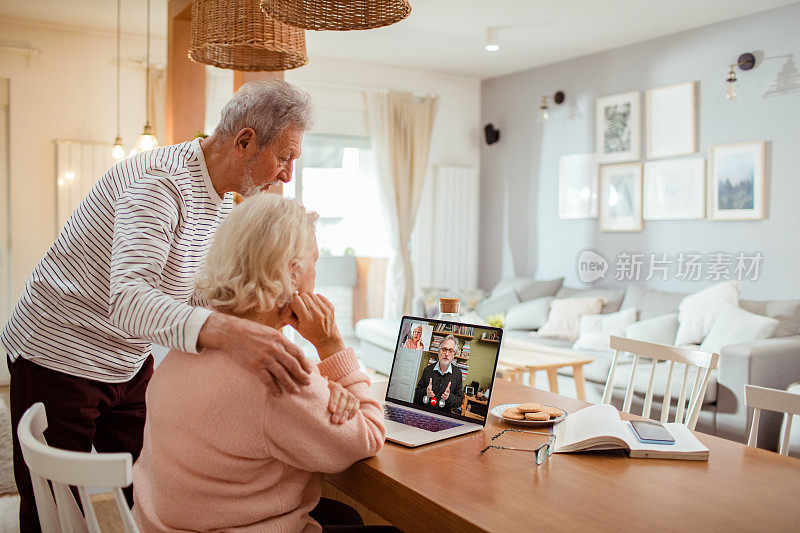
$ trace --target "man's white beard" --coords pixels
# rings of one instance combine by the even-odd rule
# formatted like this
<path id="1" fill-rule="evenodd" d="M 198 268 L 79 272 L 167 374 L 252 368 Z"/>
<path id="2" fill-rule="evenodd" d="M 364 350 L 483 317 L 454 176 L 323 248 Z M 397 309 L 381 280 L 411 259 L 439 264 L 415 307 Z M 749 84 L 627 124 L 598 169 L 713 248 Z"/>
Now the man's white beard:
<path id="1" fill-rule="evenodd" d="M 245 167 L 244 172 L 242 178 L 242 196 L 246 198 L 252 196 L 261 192 L 261 188 L 256 185 L 253 178 L 252 171 L 253 166 L 252 162 L 248 162 Z"/>

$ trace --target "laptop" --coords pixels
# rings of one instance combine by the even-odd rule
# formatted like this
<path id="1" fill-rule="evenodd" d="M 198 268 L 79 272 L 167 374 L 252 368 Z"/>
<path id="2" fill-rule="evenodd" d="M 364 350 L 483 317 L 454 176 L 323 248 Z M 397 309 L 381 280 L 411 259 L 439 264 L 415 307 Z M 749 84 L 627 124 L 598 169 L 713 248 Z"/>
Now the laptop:
<path id="1" fill-rule="evenodd" d="M 489 398 L 495 375 L 502 335 L 501 328 L 414 317 L 404 316 L 401 323 L 385 398 L 383 403 L 387 440 L 407 446 L 414 447 L 480 430 L 485 426 L 489 405 Z"/>

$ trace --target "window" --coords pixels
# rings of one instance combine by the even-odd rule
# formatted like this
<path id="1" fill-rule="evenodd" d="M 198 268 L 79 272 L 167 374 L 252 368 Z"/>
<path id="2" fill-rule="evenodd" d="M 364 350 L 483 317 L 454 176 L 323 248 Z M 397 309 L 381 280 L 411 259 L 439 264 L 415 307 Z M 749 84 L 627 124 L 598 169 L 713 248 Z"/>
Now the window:
<path id="1" fill-rule="evenodd" d="M 363 257 L 388 257 L 390 250 L 384 217 L 379 196 L 374 157 L 368 138 L 333 135 L 307 134 L 304 139 L 301 158 L 295 163 L 295 178 L 288 184 L 284 184 L 284 195 L 300 199 L 307 209 L 315 211 L 321 216 L 317 226 L 317 239 L 321 255 L 335 255 L 352 254 Z"/>

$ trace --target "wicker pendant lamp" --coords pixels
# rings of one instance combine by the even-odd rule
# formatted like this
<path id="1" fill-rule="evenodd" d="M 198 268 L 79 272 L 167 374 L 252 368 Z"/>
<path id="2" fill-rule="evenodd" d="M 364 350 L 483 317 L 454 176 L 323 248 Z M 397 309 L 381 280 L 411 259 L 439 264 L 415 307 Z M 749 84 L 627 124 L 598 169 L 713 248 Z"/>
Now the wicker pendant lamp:
<path id="1" fill-rule="evenodd" d="M 295 27 L 310 30 L 333 30 L 340 31 L 369 29 L 391 25 L 404 19 L 410 14 L 411 6 L 407 0 L 261 0 L 261 8 L 268 16 Z"/>
<path id="2" fill-rule="evenodd" d="M 258 0 L 192 0 L 192 41 L 188 56 L 195 61 L 221 68 L 242 71 L 280 71 L 300 67 L 308 62 L 304 31 L 269 18 L 260 10 Z"/>

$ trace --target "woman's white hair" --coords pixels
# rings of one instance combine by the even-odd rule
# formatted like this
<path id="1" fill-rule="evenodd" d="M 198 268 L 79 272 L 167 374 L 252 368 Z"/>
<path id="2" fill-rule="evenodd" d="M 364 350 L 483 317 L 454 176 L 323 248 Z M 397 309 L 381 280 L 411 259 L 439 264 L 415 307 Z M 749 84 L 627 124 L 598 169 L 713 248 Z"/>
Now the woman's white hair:
<path id="1" fill-rule="evenodd" d="M 316 250 L 314 224 L 319 217 L 317 213 L 307 211 L 299 201 L 268 193 L 261 193 L 246 199 L 234 209 L 218 228 L 205 262 L 196 280 L 196 287 L 210 304 L 221 311 L 240 314 L 253 310 L 264 312 L 280 307 L 291 301 L 297 279 L 303 275 L 301 260 L 313 255 Z"/>
<path id="2" fill-rule="evenodd" d="M 245 128 L 252 128 L 256 133 L 259 148 L 271 143 L 288 127 L 292 127 L 305 131 L 309 130 L 313 125 L 315 114 L 315 108 L 308 93 L 283 80 L 272 79 L 255 81 L 244 84 L 223 107 L 220 120 L 214 132 L 228 138 L 234 136 Z"/>

